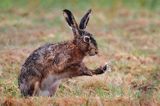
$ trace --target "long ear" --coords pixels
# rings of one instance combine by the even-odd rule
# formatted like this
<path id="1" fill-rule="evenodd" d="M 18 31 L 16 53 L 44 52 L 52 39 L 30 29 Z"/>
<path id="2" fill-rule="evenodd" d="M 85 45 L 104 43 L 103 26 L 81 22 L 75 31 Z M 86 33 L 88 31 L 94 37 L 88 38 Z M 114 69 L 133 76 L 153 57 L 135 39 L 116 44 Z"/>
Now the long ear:
<path id="1" fill-rule="evenodd" d="M 71 11 L 70 11 L 66 9 L 63 10 L 63 14 L 65 18 L 65 19 L 70 27 L 71 27 L 74 34 L 74 35 L 78 35 L 78 26 L 74 17 Z"/>
<path id="2" fill-rule="evenodd" d="M 86 14 L 85 14 L 81 20 L 79 25 L 79 29 L 85 29 L 88 23 L 90 14 L 91 13 L 91 9 L 89 9 Z"/>

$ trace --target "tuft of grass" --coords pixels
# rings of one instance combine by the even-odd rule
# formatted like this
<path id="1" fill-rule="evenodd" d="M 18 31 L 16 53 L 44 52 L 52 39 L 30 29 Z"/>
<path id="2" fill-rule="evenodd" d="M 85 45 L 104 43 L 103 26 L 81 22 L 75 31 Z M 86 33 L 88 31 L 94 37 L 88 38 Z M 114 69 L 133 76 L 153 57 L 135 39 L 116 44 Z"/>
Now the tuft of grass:
<path id="1" fill-rule="evenodd" d="M 122 97 L 124 93 L 123 90 L 121 86 L 118 86 L 110 84 L 108 85 L 110 93 L 109 91 L 109 93 L 108 98 L 113 99 L 115 97 Z"/>
<path id="2" fill-rule="evenodd" d="M 63 106 L 71 105 L 75 106 L 76 105 L 84 106 L 93 105 L 121 105 L 119 106 L 131 105 L 135 106 L 149 104 L 156 105 L 160 103 L 159 72 L 160 55 L 159 42 L 160 36 L 159 25 L 160 27 L 159 14 L 157 11 L 159 8 L 159 0 L 136 0 L 132 1 L 126 0 L 105 0 L 97 1 L 89 0 L 85 1 L 81 0 L 73 0 L 69 1 L 59 0 L 36 0 L 32 1 L 22 0 L 18 0 L 15 2 L 12 0 L 2 0 L 0 4 L 0 22 L 1 20 L 0 29 L 0 105 L 29 105 L 33 106 L 37 105 L 65 105 Z M 31 52 L 38 47 L 46 43 L 53 43 L 71 39 L 73 38 L 72 32 L 67 26 L 63 18 L 62 10 L 65 8 L 72 10 L 78 23 L 88 8 L 92 8 L 93 12 L 86 30 L 93 34 L 95 39 L 97 40 L 100 54 L 97 56 L 91 57 L 87 57 L 83 60 L 89 68 L 94 69 L 98 67 L 106 62 L 111 61 L 112 72 L 106 72 L 105 74 L 96 76 L 86 77 L 88 76 L 63 80 L 59 88 L 54 97 L 36 97 L 24 98 L 20 96 L 20 93 L 18 88 L 17 79 L 22 64 Z M 76 7 L 72 6 L 76 4 Z"/>
<path id="3" fill-rule="evenodd" d="M 95 93 L 96 91 L 96 93 L 99 97 L 103 98 L 107 97 L 107 91 L 101 88 L 96 88 Z"/>

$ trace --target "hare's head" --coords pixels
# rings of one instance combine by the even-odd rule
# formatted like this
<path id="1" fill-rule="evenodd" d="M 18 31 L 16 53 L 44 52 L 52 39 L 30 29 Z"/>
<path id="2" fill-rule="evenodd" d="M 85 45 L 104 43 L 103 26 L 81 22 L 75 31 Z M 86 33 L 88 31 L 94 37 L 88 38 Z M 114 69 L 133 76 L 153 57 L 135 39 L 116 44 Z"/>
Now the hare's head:
<path id="1" fill-rule="evenodd" d="M 88 55 L 92 56 L 97 54 L 98 53 L 98 49 L 97 44 L 95 39 L 94 39 L 92 34 L 86 31 L 85 30 L 86 27 L 88 23 L 90 14 L 91 12 L 91 10 L 88 10 L 87 12 L 82 18 L 79 25 L 77 23 L 71 11 L 70 11 L 66 9 L 62 11 L 64 12 L 63 13 L 66 20 L 68 24 L 71 28 L 73 32 L 74 36 L 74 41 L 77 46 L 87 55 Z"/>

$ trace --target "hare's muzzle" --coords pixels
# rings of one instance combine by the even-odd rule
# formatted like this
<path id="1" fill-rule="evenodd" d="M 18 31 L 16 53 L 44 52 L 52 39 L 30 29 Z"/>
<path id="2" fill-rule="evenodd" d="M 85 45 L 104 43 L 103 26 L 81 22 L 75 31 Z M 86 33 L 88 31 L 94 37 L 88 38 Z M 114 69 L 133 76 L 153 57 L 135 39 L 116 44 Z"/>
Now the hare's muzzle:
<path id="1" fill-rule="evenodd" d="M 98 54 L 98 50 L 94 49 L 91 49 L 88 54 L 91 56 L 93 56 L 97 54 Z"/>

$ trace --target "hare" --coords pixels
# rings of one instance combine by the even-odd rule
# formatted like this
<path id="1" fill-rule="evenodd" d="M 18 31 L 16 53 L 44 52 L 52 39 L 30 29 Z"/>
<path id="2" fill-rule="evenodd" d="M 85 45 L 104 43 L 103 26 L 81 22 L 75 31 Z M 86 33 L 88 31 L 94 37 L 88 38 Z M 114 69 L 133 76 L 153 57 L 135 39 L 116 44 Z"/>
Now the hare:
<path id="1" fill-rule="evenodd" d="M 25 62 L 22 66 L 20 74 L 18 78 L 18 83 L 20 91 L 23 96 L 53 96 L 55 93 L 62 79 L 66 78 L 70 78 L 80 76 L 90 76 L 104 73 L 107 69 L 107 65 L 105 65 L 101 66 L 96 69 L 92 70 L 87 68 L 83 62 L 84 57 L 90 55 L 88 56 L 93 56 L 97 54 L 98 53 L 98 49 L 96 41 L 93 37 L 91 33 L 85 31 L 85 29 L 88 23 L 90 14 L 91 13 L 91 9 L 87 11 L 87 12 L 83 17 L 81 20 L 79 25 L 77 24 L 75 19 L 73 15 L 69 10 L 66 9 L 62 11 L 66 21 L 73 31 L 74 39 L 69 41 L 52 44 L 46 44 L 33 51 L 33 53 L 27 58 Z"/>

